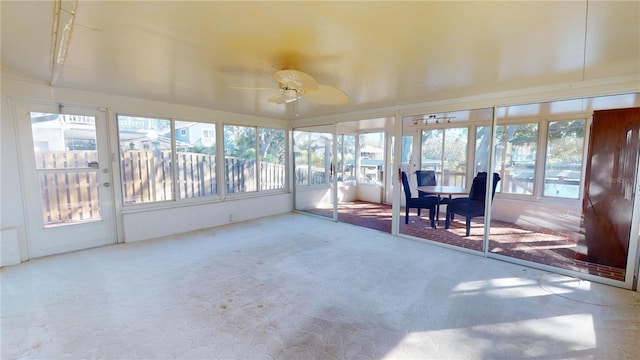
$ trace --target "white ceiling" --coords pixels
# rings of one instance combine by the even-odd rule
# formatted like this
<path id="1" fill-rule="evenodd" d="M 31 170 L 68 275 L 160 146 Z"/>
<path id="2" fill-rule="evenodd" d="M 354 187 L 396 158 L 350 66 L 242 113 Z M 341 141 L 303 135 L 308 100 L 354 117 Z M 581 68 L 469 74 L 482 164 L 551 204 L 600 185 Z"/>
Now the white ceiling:
<path id="1" fill-rule="evenodd" d="M 318 82 L 338 87 L 350 94 L 351 102 L 343 105 L 317 105 L 301 100 L 298 110 L 302 118 L 561 84 L 640 74 L 640 2 L 634 1 L 430 2 L 274 2 L 62 1 L 57 38 L 54 34 L 54 1 L 8 1 L 1 1 L 2 68 L 53 86 L 100 92 L 280 119 L 295 119 L 294 104 L 276 105 L 266 102 L 275 91 L 236 89 L 240 87 L 278 88 L 271 73 L 282 68 L 294 68 L 311 74 Z"/>

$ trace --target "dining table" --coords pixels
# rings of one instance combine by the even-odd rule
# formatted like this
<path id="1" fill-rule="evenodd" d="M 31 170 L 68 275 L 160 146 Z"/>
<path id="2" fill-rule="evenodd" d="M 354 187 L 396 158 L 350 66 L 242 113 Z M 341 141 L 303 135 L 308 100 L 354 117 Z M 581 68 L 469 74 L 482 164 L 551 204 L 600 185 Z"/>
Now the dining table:
<path id="1" fill-rule="evenodd" d="M 469 194 L 469 190 L 464 187 L 453 186 L 435 185 L 430 186 L 418 186 L 416 189 L 423 192 L 432 194 L 437 195 L 438 199 L 435 218 L 436 224 L 440 225 L 439 224 L 439 217 L 441 196 L 448 196 L 450 204 L 453 195 L 465 195 Z"/>

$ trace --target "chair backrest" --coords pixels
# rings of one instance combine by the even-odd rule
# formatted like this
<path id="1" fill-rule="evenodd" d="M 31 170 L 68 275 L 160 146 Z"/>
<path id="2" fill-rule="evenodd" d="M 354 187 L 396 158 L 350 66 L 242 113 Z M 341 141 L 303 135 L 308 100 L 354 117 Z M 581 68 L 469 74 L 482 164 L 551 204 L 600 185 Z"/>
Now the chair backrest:
<path id="1" fill-rule="evenodd" d="M 470 190 L 469 199 L 471 200 L 484 202 L 485 200 L 487 176 L 487 172 L 479 172 L 474 179 Z M 496 191 L 497 184 L 501 179 L 498 173 L 493 173 L 493 182 L 492 193 L 491 202 Z"/>
<path id="2" fill-rule="evenodd" d="M 416 171 L 417 182 L 418 186 L 433 186 L 437 185 L 436 180 L 436 176 L 435 171 L 431 170 L 420 170 Z"/>
<path id="3" fill-rule="evenodd" d="M 402 182 L 405 195 L 407 202 L 412 197 L 411 193 L 407 176 L 405 172 L 403 171 L 401 175 L 402 175 Z"/>

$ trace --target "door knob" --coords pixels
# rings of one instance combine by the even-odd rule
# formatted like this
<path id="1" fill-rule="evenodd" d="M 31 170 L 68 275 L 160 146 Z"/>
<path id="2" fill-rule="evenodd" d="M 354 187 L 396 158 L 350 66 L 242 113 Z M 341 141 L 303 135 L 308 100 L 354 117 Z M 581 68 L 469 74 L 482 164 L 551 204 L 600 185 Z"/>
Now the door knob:
<path id="1" fill-rule="evenodd" d="M 103 187 L 109 187 L 110 185 L 110 183 L 109 182 L 105 182 L 103 185 L 105 186 Z"/>

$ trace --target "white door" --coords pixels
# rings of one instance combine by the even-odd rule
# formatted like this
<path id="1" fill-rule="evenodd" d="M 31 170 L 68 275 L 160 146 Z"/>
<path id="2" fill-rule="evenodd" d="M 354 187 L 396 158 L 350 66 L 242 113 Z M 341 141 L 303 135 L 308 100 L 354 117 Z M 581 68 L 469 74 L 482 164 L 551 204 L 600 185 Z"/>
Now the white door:
<path id="1" fill-rule="evenodd" d="M 29 103 L 16 103 L 25 197 L 30 257 L 36 257 L 116 243 L 113 200 L 111 163 L 109 153 L 107 124 L 105 111 L 94 109 L 75 108 Z"/>

